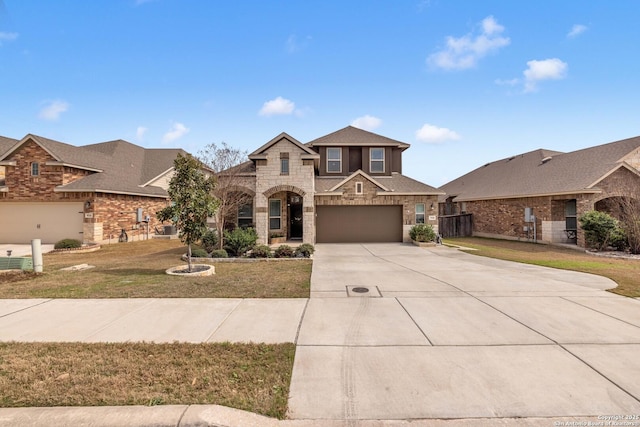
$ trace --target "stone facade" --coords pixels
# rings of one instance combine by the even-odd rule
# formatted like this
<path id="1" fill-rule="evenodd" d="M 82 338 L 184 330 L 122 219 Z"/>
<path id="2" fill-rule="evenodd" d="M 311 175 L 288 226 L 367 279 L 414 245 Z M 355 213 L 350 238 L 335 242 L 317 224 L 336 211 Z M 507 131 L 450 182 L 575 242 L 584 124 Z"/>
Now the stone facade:
<path id="1" fill-rule="evenodd" d="M 269 230 L 269 216 L 268 207 L 270 198 L 281 198 L 282 218 L 286 218 L 287 212 L 286 194 L 291 193 L 301 197 L 303 209 L 303 243 L 315 243 L 314 200 L 314 166 L 313 161 L 309 161 L 302 158 L 305 153 L 297 146 L 284 138 L 270 146 L 265 154 L 267 158 L 256 162 L 256 173 L 254 207 L 255 224 L 259 243 L 268 244 L 270 232 L 287 232 L 285 221 L 281 220 L 281 230 Z M 281 169 L 281 159 L 286 158 L 288 157 L 289 174 L 282 174 Z"/>

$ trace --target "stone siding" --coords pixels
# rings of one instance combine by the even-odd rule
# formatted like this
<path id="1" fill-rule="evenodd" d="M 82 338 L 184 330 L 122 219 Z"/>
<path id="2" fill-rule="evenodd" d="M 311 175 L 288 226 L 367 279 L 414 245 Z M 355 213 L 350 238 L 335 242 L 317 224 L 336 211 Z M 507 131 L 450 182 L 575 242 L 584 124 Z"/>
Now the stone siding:
<path id="1" fill-rule="evenodd" d="M 254 207 L 255 224 L 259 243 L 267 244 L 269 235 L 268 198 L 282 191 L 290 191 L 302 197 L 303 209 L 303 243 L 315 243 L 315 214 L 313 197 L 314 191 L 314 167 L 312 163 L 303 161 L 302 157 L 305 153 L 297 146 L 284 138 L 270 147 L 266 153 L 268 159 L 257 161 L 256 166 L 256 175 Z M 289 153 L 289 173 L 285 175 L 281 174 L 280 166 L 281 153 Z M 286 211 L 286 200 L 282 204 L 283 211 Z"/>

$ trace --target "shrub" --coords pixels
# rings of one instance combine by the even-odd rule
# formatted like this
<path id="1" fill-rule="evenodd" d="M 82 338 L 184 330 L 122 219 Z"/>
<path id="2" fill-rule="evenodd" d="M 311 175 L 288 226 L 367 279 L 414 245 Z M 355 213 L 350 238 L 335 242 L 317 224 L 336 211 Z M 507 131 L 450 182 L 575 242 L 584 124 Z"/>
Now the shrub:
<path id="1" fill-rule="evenodd" d="M 315 249 L 313 245 L 306 243 L 303 244 L 296 248 L 295 252 L 295 256 L 303 257 L 308 258 L 314 253 Z"/>
<path id="2" fill-rule="evenodd" d="M 201 240 L 202 246 L 207 253 L 213 252 L 217 247 L 219 241 L 217 233 L 215 230 L 209 229 L 204 235 Z"/>
<path id="3" fill-rule="evenodd" d="M 257 234 L 253 228 L 237 228 L 230 232 L 226 231 L 224 232 L 225 244 L 225 248 L 230 255 L 238 257 L 243 255 L 254 247 L 257 240 Z"/>
<path id="4" fill-rule="evenodd" d="M 607 213 L 593 210 L 585 213 L 579 219 L 580 224 L 585 233 L 585 240 L 588 246 L 595 249 L 600 250 L 606 249 L 608 245 L 617 246 L 624 245 L 625 240 L 623 231 L 620 228 L 617 220 Z"/>
<path id="5" fill-rule="evenodd" d="M 292 247 L 287 245 L 281 245 L 276 249 L 274 254 L 276 258 L 290 258 L 294 256 L 294 251 Z"/>
<path id="6" fill-rule="evenodd" d="M 192 258 L 205 258 L 209 257 L 209 256 L 208 252 L 204 249 L 200 248 L 195 248 L 197 249 L 193 249 L 191 255 Z"/>
<path id="7" fill-rule="evenodd" d="M 228 258 L 228 255 L 226 251 L 227 250 L 221 249 L 217 250 L 215 250 L 211 253 L 211 257 L 214 258 Z"/>
<path id="8" fill-rule="evenodd" d="M 59 241 L 54 244 L 54 249 L 63 249 L 78 248 L 82 247 L 82 242 L 76 239 L 64 239 Z"/>
<path id="9" fill-rule="evenodd" d="M 409 232 L 410 238 L 415 241 L 422 242 L 430 242 L 436 240 L 436 234 L 433 228 L 430 224 L 418 224 L 413 226 L 412 226 Z"/>
<path id="10" fill-rule="evenodd" d="M 254 258 L 269 258 L 272 256 L 271 249 L 266 245 L 256 245 L 251 252 L 251 257 Z"/>

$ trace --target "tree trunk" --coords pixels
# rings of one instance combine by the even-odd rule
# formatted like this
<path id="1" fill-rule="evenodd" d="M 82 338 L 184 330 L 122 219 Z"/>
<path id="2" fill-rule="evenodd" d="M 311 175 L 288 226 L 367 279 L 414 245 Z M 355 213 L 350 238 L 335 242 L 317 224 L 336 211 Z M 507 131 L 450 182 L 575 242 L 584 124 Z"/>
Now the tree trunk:
<path id="1" fill-rule="evenodd" d="M 188 272 L 191 273 L 192 271 L 192 264 L 191 257 L 192 253 L 191 248 L 191 244 L 188 244 L 188 254 L 187 252 L 188 258 Z"/>

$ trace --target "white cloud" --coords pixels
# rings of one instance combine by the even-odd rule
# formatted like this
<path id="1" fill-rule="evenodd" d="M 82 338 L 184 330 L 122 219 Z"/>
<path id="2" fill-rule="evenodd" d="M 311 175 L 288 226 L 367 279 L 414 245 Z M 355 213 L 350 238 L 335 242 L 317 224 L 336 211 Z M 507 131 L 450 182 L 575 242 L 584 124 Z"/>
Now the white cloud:
<path id="1" fill-rule="evenodd" d="M 171 129 L 163 136 L 162 143 L 169 143 L 174 141 L 180 138 L 186 134 L 191 130 L 183 124 L 178 122 L 173 123 Z"/>
<path id="2" fill-rule="evenodd" d="M 136 132 L 136 139 L 139 141 L 143 140 L 145 135 L 148 130 L 148 128 L 143 126 L 138 126 Z"/>
<path id="3" fill-rule="evenodd" d="M 70 106 L 68 102 L 61 100 L 54 100 L 50 101 L 43 101 L 44 107 L 39 111 L 38 118 L 49 121 L 57 121 L 60 117 L 60 115 L 68 110 Z"/>
<path id="4" fill-rule="evenodd" d="M 461 138 L 459 134 L 447 128 L 443 128 L 439 127 L 429 124 L 424 124 L 420 129 L 416 131 L 415 135 L 417 140 L 429 143 L 440 143 L 453 140 L 458 140 Z"/>
<path id="5" fill-rule="evenodd" d="M 446 37 L 446 47 L 443 49 L 431 55 L 427 59 L 427 63 L 432 66 L 447 70 L 460 70 L 475 67 L 479 60 L 489 54 L 495 52 L 501 48 L 510 44 L 510 38 L 499 35 L 504 31 L 504 27 L 497 22 L 493 16 L 488 16 L 480 24 L 481 29 L 480 34 L 468 34 L 458 38 L 450 36 Z"/>
<path id="6" fill-rule="evenodd" d="M 259 115 L 263 116 L 284 115 L 289 115 L 293 113 L 295 109 L 295 103 L 279 96 L 272 100 L 265 102 L 263 106 L 259 112 Z"/>
<path id="7" fill-rule="evenodd" d="M 528 68 L 523 73 L 525 77 L 524 88 L 525 93 L 536 91 L 538 82 L 545 80 L 557 80 L 565 78 L 567 73 L 568 64 L 557 58 L 550 58 L 552 59 L 540 60 L 532 60 L 527 62 Z"/>
<path id="8" fill-rule="evenodd" d="M 580 24 L 575 24 L 567 35 L 568 38 L 574 38 L 583 33 L 588 29 L 588 27 L 584 25 Z"/>
<path id="9" fill-rule="evenodd" d="M 291 54 L 298 52 L 307 48 L 311 39 L 311 36 L 308 36 L 300 40 L 295 34 L 291 34 L 288 38 L 286 42 L 286 51 Z"/>
<path id="10" fill-rule="evenodd" d="M 16 40 L 18 36 L 18 33 L 14 33 L 0 32 L 0 46 L 2 46 L 3 42 Z"/>
<path id="11" fill-rule="evenodd" d="M 382 124 L 382 120 L 376 117 L 367 115 L 357 118 L 351 122 L 351 126 L 361 129 L 369 131 L 373 130 L 377 128 Z"/>

